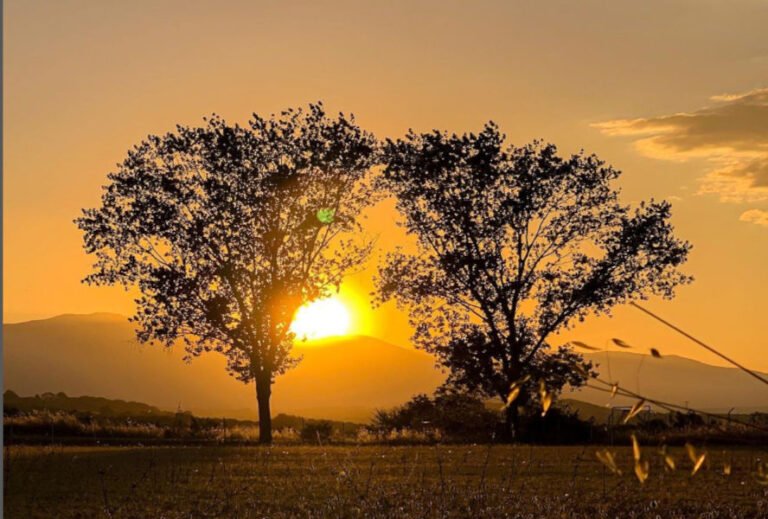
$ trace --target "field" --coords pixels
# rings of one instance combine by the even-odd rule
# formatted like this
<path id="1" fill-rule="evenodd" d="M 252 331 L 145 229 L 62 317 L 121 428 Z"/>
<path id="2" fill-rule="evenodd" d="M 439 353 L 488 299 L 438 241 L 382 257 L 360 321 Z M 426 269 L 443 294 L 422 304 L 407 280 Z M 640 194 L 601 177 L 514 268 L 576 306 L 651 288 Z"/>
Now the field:
<path id="1" fill-rule="evenodd" d="M 691 478 L 691 465 L 682 448 L 670 450 L 678 469 L 666 473 L 657 448 L 645 447 L 642 454 L 650 461 L 650 478 L 641 486 L 633 473 L 631 448 L 617 447 L 617 463 L 624 475 L 614 475 L 595 459 L 596 447 L 552 447 L 457 445 L 423 446 L 279 446 L 269 447 L 7 447 L 5 451 L 5 516 L 13 518 L 154 518 L 379 517 L 582 517 L 717 518 L 768 517 L 768 486 L 760 485 L 754 475 L 756 465 L 768 457 L 766 450 L 728 449 L 710 450 L 702 470 Z M 722 473 L 725 464 L 731 467 L 730 476 Z"/>

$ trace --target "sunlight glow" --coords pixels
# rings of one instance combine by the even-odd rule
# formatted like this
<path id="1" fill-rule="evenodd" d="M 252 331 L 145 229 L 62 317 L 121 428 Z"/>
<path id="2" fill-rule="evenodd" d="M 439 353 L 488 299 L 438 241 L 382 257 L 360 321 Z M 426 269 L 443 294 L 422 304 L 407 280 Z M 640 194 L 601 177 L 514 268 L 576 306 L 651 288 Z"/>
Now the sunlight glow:
<path id="1" fill-rule="evenodd" d="M 349 332 L 351 322 L 350 313 L 345 305 L 338 298 L 329 298 L 312 302 L 302 307 L 297 311 L 291 326 L 291 330 L 298 340 L 311 340 L 344 335 Z"/>

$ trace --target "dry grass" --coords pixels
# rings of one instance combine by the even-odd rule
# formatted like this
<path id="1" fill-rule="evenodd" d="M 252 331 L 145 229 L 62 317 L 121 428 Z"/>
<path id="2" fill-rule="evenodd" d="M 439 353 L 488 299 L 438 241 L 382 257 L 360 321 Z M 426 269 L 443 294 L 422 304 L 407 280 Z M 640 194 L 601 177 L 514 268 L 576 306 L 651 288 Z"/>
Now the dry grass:
<path id="1" fill-rule="evenodd" d="M 6 448 L 6 516 L 27 518 L 60 517 L 166 518 L 395 517 L 585 517 L 680 517 L 768 517 L 768 487 L 757 482 L 756 469 L 767 453 L 754 450 L 709 451 L 704 467 L 692 478 L 685 449 L 669 449 L 668 454 L 677 460 L 677 471 L 664 472 L 664 456 L 646 446 L 642 454 L 649 460 L 650 476 L 643 486 L 634 477 L 632 448 L 617 448 L 616 462 L 623 475 L 614 475 L 595 458 L 596 447 L 459 446 L 394 446 L 326 447 L 322 446 L 106 448 L 50 447 L 19 447 Z M 729 464 L 731 475 L 723 475 L 723 465 Z"/>

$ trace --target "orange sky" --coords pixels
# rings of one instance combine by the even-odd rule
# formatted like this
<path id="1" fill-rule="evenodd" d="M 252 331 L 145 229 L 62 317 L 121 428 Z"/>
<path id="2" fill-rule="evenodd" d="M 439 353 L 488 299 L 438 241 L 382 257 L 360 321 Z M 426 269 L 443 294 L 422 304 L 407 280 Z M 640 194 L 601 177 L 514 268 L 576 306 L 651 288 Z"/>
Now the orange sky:
<path id="1" fill-rule="evenodd" d="M 697 278 L 671 302 L 651 301 L 646 305 L 752 367 L 768 372 L 768 332 L 765 324 L 768 283 L 768 95 L 768 23 L 768 2 L 752 1 L 546 2 L 374 2 L 61 1 L 12 0 L 5 2 L 4 322 L 71 313 L 106 311 L 130 314 L 131 296 L 118 288 L 90 288 L 79 283 L 90 266 L 72 221 L 82 207 L 96 205 L 105 176 L 131 146 L 147 134 L 167 131 L 177 123 L 193 124 L 214 111 L 233 121 L 245 121 L 253 111 L 264 114 L 322 99 L 329 109 L 355 113 L 360 123 L 381 137 L 396 137 L 413 129 L 476 130 L 493 118 L 516 144 L 540 137 L 555 143 L 565 152 L 586 148 L 625 172 L 621 183 L 627 203 L 652 196 L 672 199 L 677 233 L 695 244 L 686 270 Z M 614 319 L 593 320 L 574 332 L 574 337 L 601 345 L 610 337 L 718 364 L 717 359 L 627 307 L 616 311 Z M 365 316 L 364 332 L 405 346 L 410 335 L 404 316 L 389 305 Z M 382 251 L 398 242 L 402 234 L 394 230 L 391 203 L 374 209 L 368 230 L 379 234 Z M 362 300 L 370 290 L 373 267 L 351 278 L 342 291 Z"/>

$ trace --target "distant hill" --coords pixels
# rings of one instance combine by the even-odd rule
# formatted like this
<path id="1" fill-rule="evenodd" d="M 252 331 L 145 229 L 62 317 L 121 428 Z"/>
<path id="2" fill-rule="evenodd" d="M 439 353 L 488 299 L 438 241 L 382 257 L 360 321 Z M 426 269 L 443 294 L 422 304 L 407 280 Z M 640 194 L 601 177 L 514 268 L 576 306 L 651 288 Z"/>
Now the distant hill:
<path id="1" fill-rule="evenodd" d="M 205 354 L 189 363 L 182 362 L 183 351 L 179 348 L 168 350 L 156 345 L 141 345 L 136 342 L 132 326 L 122 315 L 102 314 L 64 315 L 48 319 L 3 325 L 4 343 L 4 386 L 20 394 L 34 394 L 60 391 L 70 395 L 96 394 L 109 398 L 141 401 L 165 410 L 175 411 L 179 406 L 200 416 L 226 416 L 244 419 L 255 419 L 255 389 L 235 380 L 226 373 L 224 356 L 213 353 Z M 278 378 L 273 395 L 273 414 L 286 413 L 312 418 L 323 418 L 351 421 L 367 421 L 375 409 L 400 404 L 419 392 L 431 393 L 444 379 L 444 375 L 435 368 L 431 357 L 422 352 L 403 348 L 369 337 L 352 337 L 309 345 L 300 345 L 293 350 L 304 358 L 298 367 Z"/>
<path id="2" fill-rule="evenodd" d="M 201 416 L 224 416 L 243 419 L 255 419 L 255 390 L 226 375 L 224 358 L 216 353 L 205 354 L 188 364 L 183 362 L 181 349 L 166 350 L 158 346 L 136 344 L 131 324 L 122 316 L 111 314 L 86 315 L 64 315 L 48 319 L 3 325 L 5 388 L 26 395 L 60 391 L 70 395 L 100 395 L 106 398 L 145 402 L 162 410 L 174 411 L 179 407 Z M 367 421 L 374 409 L 391 407 L 403 403 L 416 393 L 431 393 L 444 379 L 445 375 L 435 368 L 432 357 L 422 352 L 397 346 L 369 337 L 351 337 L 296 347 L 295 352 L 304 357 L 298 367 L 278 378 L 273 395 L 273 414 L 284 413 L 307 417 L 362 422 Z M 620 352 L 600 352 L 584 355 L 599 365 L 601 376 L 651 397 L 689 405 L 694 408 L 723 411 L 736 407 L 735 412 L 768 411 L 768 389 L 737 369 L 718 367 L 671 355 L 658 360 L 647 355 Z M 605 408 L 609 405 L 631 405 L 631 400 L 587 389 L 563 393 L 562 399 L 574 399 Z"/>
<path id="3" fill-rule="evenodd" d="M 106 416 L 152 417 L 170 415 L 170 413 L 144 403 L 90 396 L 69 397 L 64 392 L 37 394 L 33 396 L 21 396 L 9 390 L 3 393 L 3 409 L 26 412 L 40 410 L 77 412 L 88 413 Z"/>
<path id="4" fill-rule="evenodd" d="M 368 421 L 376 408 L 389 408 L 403 403 L 418 393 L 432 393 L 445 379 L 445 375 L 435 367 L 433 358 L 421 351 L 399 347 L 371 337 L 358 336 L 339 340 L 330 340 L 311 346 L 297 346 L 293 351 L 303 357 L 299 365 L 277 379 L 273 399 L 276 409 L 288 409 L 291 413 L 313 418 L 329 418 L 350 420 L 356 418 Z"/>
<path id="5" fill-rule="evenodd" d="M 592 419 L 595 423 L 602 424 L 607 422 L 611 411 L 610 407 L 598 405 L 570 398 L 563 398 L 556 402 L 556 407 L 565 408 L 572 412 L 576 412 L 581 419 L 586 420 Z"/>
<path id="6" fill-rule="evenodd" d="M 648 397 L 713 412 L 726 412 L 733 407 L 735 413 L 768 412 L 768 386 L 761 384 L 740 369 L 714 366 L 675 355 L 665 355 L 660 359 L 647 355 L 617 351 L 585 354 L 585 358 L 597 364 L 601 377 L 610 382 L 616 382 L 625 388 Z M 564 393 L 563 398 L 571 398 L 599 405 L 632 405 L 634 399 L 618 397 L 611 399 L 609 394 L 586 388 L 577 391 Z"/>

